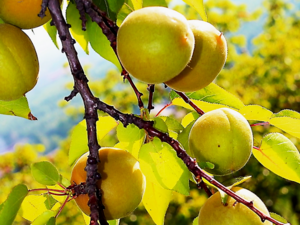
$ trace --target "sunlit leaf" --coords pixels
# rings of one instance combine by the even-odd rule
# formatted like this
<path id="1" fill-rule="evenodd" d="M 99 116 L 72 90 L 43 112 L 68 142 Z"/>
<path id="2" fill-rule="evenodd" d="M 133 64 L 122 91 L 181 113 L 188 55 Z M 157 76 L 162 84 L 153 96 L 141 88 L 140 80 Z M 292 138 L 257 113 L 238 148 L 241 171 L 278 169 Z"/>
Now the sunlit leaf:
<path id="1" fill-rule="evenodd" d="M 279 133 L 272 133 L 267 135 L 263 137 L 262 143 L 259 149 L 253 149 L 253 154 L 258 161 L 265 167 L 276 174 L 286 179 L 294 181 L 300 183 L 300 155 L 298 150 L 292 142 L 288 138 L 283 135 Z"/>
<path id="2" fill-rule="evenodd" d="M 71 26 L 70 30 L 72 35 L 78 43 L 86 53 L 87 54 L 89 54 L 88 43 L 88 35 L 87 31 L 83 31 L 82 28 L 82 22 L 80 19 L 80 15 L 78 10 L 76 7 L 76 5 L 71 2 L 69 2 L 66 12 L 66 17 L 68 24 L 72 25 Z"/>
<path id="3" fill-rule="evenodd" d="M 115 53 L 110 44 L 111 44 L 107 37 L 103 34 L 102 30 L 98 25 L 98 24 L 89 20 L 87 24 L 87 30 L 89 38 L 90 43 L 93 49 L 102 57 L 107 60 L 111 62 L 121 71 L 121 66 L 117 57 Z"/>
<path id="4" fill-rule="evenodd" d="M 146 177 L 146 189 L 142 200 L 143 204 L 151 217 L 156 225 L 163 225 L 164 223 L 164 218 L 171 199 L 172 193 L 172 191 L 164 188 L 160 185 L 154 182 L 152 182 L 151 178 Z"/>
<path id="5" fill-rule="evenodd" d="M 168 6 L 165 0 L 143 0 L 143 7 L 155 6 L 159 6 L 166 7 Z"/>
<path id="6" fill-rule="evenodd" d="M 300 138 L 300 113 L 290 110 L 283 110 L 273 116 L 270 120 L 270 124 L 275 126 L 292 135 L 298 138 Z"/>
<path id="7" fill-rule="evenodd" d="M 183 127 L 187 127 L 192 121 L 194 121 L 199 118 L 200 115 L 196 112 L 191 112 L 189 113 L 183 117 L 183 118 L 181 122 L 181 123 Z"/>
<path id="8" fill-rule="evenodd" d="M 28 195 L 24 200 L 22 205 L 21 208 L 21 216 L 27 220 L 32 221 L 33 221 L 40 215 L 44 212 L 48 210 L 45 204 L 46 198 L 44 195 Z"/>
<path id="9" fill-rule="evenodd" d="M 59 49 L 59 47 L 57 43 L 57 30 L 56 26 L 52 26 L 50 25 L 51 21 L 51 20 L 49 21 L 45 24 L 43 26 L 44 28 L 47 32 L 55 46 Z"/>
<path id="10" fill-rule="evenodd" d="M 28 193 L 28 190 L 26 186 L 22 184 L 18 184 L 20 185 L 15 186 L 10 193 L 7 198 L 5 202 L 1 205 L 0 216 L 0 224 L 6 225 L 10 225 L 14 223 L 13 222 L 17 214 L 24 199 Z"/>
<path id="11" fill-rule="evenodd" d="M 56 212 L 48 210 L 46 211 L 45 211 L 41 214 L 33 221 L 31 225 L 44 225 L 48 223 L 50 219 L 56 216 Z"/>
<path id="12" fill-rule="evenodd" d="M 133 6 L 134 10 L 137 10 L 142 8 L 143 6 L 143 0 L 130 0 L 130 1 Z"/>
<path id="13" fill-rule="evenodd" d="M 88 141 L 86 127 L 86 121 L 84 120 L 75 126 L 75 127 L 72 132 L 71 139 L 71 141 L 69 153 L 69 164 L 71 165 L 82 155 L 86 152 L 88 151 Z M 98 141 L 99 141 L 105 137 L 111 130 L 117 126 L 117 122 L 111 117 L 107 116 L 102 116 L 104 117 L 99 117 L 99 119 L 96 124 L 97 130 L 97 135 Z"/>
<path id="14" fill-rule="evenodd" d="M 184 163 L 177 157 L 176 153 L 171 146 L 165 143 L 162 143 L 159 139 L 155 137 L 152 142 L 143 145 L 140 151 L 139 157 L 140 165 L 142 171 L 146 177 L 150 177 L 152 181 L 158 184 L 167 189 L 174 190 L 182 194 L 187 195 L 189 194 L 189 171 Z"/>
<path id="15" fill-rule="evenodd" d="M 31 113 L 30 109 L 29 108 L 28 102 L 26 97 L 21 97 L 21 98 L 11 101 L 1 101 L 0 99 L 0 114 L 16 116 L 31 120 L 37 120 Z"/>
<path id="16" fill-rule="evenodd" d="M 204 6 L 203 1 L 204 0 L 182 0 L 186 3 L 194 8 L 200 15 L 203 21 L 207 21 L 207 17 Z"/>
<path id="17" fill-rule="evenodd" d="M 245 106 L 244 105 L 237 97 L 236 97 L 230 93 L 213 83 L 211 83 L 211 84 L 204 88 L 196 92 L 186 94 L 197 106 L 205 112 L 207 112 L 215 109 L 227 107 L 232 108 L 237 110 Z M 170 97 L 173 105 L 176 105 L 184 107 L 188 109 L 193 110 L 193 109 L 189 104 L 184 102 L 184 101 L 176 92 L 172 91 L 170 94 Z"/>
<path id="18" fill-rule="evenodd" d="M 31 172 L 36 181 L 37 181 L 42 184 L 47 185 L 55 185 L 60 179 L 60 175 L 58 172 L 58 171 L 55 166 L 51 163 L 47 161 L 41 161 L 43 162 L 39 162 L 32 164 L 31 168 Z"/>
<path id="19" fill-rule="evenodd" d="M 248 120 L 266 121 L 269 121 L 273 114 L 271 111 L 261 106 L 257 105 L 247 105 L 240 109 L 239 112 Z"/>
<path id="20" fill-rule="evenodd" d="M 116 145 L 114 147 L 123 149 L 131 153 L 134 157 L 138 159 L 139 152 L 144 142 L 145 136 L 145 131 L 142 129 L 140 129 L 134 125 L 130 124 L 125 128 L 122 123 L 120 123 L 117 128 L 117 135 L 118 139 L 120 142 Z"/>

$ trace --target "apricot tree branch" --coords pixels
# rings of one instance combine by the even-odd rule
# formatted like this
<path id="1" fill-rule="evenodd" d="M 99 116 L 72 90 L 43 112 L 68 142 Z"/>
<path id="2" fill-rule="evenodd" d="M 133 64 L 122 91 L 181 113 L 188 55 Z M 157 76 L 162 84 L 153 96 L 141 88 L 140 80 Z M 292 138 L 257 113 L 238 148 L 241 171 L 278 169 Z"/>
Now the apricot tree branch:
<path id="1" fill-rule="evenodd" d="M 85 117 L 87 126 L 87 130 L 89 151 L 90 152 L 86 167 L 85 169 L 87 173 L 86 187 L 86 191 L 89 197 L 88 205 L 89 205 L 91 212 L 91 225 L 98 225 L 98 219 L 102 225 L 108 225 L 103 212 L 104 207 L 101 201 L 101 193 L 96 185 L 98 180 L 101 178 L 98 173 L 98 163 L 100 162 L 98 152 L 100 147 L 97 140 L 96 125 L 96 121 L 98 120 L 97 107 L 97 98 L 95 98 L 89 88 L 87 79 L 77 56 L 77 53 L 74 47 L 75 42 L 72 38 L 69 31 L 69 27 L 63 17 L 58 0 L 50 0 L 48 5 L 54 24 L 56 27 L 63 46 L 63 50 L 67 57 L 74 80 L 74 92 L 69 96 L 73 96 L 78 92 L 82 97 L 85 108 Z"/>
<path id="2" fill-rule="evenodd" d="M 187 167 L 193 174 L 197 182 L 200 183 L 202 178 L 206 179 L 207 181 L 226 193 L 233 198 L 238 202 L 243 204 L 256 213 L 260 217 L 262 221 L 268 220 L 273 223 L 277 225 L 288 225 L 290 224 L 285 224 L 278 221 L 266 215 L 255 207 L 254 206 L 252 201 L 248 201 L 242 198 L 229 189 L 202 170 L 198 165 L 195 159 L 191 158 L 181 146 L 180 143 L 172 138 L 167 134 L 157 130 L 153 126 L 153 121 L 146 121 L 132 114 L 126 114 L 119 111 L 113 107 L 99 100 L 97 104 L 97 108 L 102 111 L 105 112 L 115 119 L 123 123 L 125 128 L 128 124 L 135 124 L 138 128 L 143 129 L 147 132 L 149 136 L 154 137 L 158 137 L 161 141 L 169 144 L 176 152 L 178 157 L 181 158 Z"/>

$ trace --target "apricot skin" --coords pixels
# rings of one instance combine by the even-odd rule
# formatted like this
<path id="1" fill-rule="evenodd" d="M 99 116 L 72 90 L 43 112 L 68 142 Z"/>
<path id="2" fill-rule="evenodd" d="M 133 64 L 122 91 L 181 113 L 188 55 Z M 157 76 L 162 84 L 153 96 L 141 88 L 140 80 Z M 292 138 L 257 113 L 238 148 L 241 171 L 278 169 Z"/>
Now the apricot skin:
<path id="1" fill-rule="evenodd" d="M 248 122 L 242 115 L 234 110 L 227 108 L 221 108 L 205 113 L 202 117 L 198 118 L 191 129 L 189 136 L 189 147 L 192 155 L 197 159 L 198 163 L 205 162 L 213 163 L 215 167 L 213 169 L 205 168 L 206 171 L 215 175 L 227 175 L 237 171 L 245 165 L 251 156 L 253 144 L 253 138 L 252 131 Z"/>
<path id="2" fill-rule="evenodd" d="M 22 29 L 31 29 L 42 25 L 49 21 L 51 17 L 49 10 L 47 9 L 45 13 L 46 16 L 43 18 L 38 17 L 38 15 L 41 10 L 42 0 L 21 0 L 23 1 L 17 0 L 0 0 L 0 18 L 2 18 L 5 22 L 16 26 Z"/>
<path id="3" fill-rule="evenodd" d="M 30 39 L 23 31 L 16 27 L 8 24 L 0 24 L 0 92 L 0 100 L 8 101 L 15 100 L 23 96 L 35 86 L 37 82 L 39 69 L 39 64 L 36 52 L 34 47 Z"/>
<path id="4" fill-rule="evenodd" d="M 192 30 L 195 37 L 195 47 L 192 58 L 187 66 L 179 75 L 168 81 L 166 83 L 169 87 L 175 90 L 182 92 L 193 92 L 201 89 L 205 87 L 211 83 L 216 77 L 222 69 L 225 63 L 227 56 L 227 45 L 226 40 L 222 33 L 219 31 L 212 25 L 206 22 L 197 20 L 190 20 L 188 22 Z"/>
<path id="5" fill-rule="evenodd" d="M 220 193 L 218 191 L 208 199 L 205 203 L 200 210 L 199 215 L 198 225 L 272 225 L 272 223 L 268 221 L 262 222 L 259 216 L 256 214 L 246 206 L 240 203 L 237 203 L 236 200 L 229 196 L 225 207 L 221 201 Z M 254 206 L 265 214 L 265 215 L 270 216 L 268 210 L 262 201 L 253 193 L 246 189 L 238 187 L 233 187 L 232 189 L 236 194 L 245 199 L 249 201 L 253 201 Z"/>
<path id="6" fill-rule="evenodd" d="M 121 218 L 129 215 L 140 203 L 145 189 L 145 178 L 140 169 L 138 161 L 129 153 L 127 151 L 119 149 L 106 147 L 99 150 L 100 163 L 98 165 L 98 171 L 102 177 L 98 182 L 98 186 L 100 186 L 103 193 L 102 198 L 103 205 L 105 206 L 104 213 L 107 220 L 112 220 Z M 82 182 L 86 182 L 86 172 L 85 170 L 88 153 L 86 153 L 75 163 L 71 176 L 71 183 L 79 184 Z M 88 205 L 88 194 L 78 196 L 75 200 L 78 206 L 85 214 L 90 215 L 90 209 Z"/>
<path id="7" fill-rule="evenodd" d="M 194 47 L 194 37 L 185 17 L 176 11 L 162 7 L 147 7 L 135 11 L 129 14 L 122 23 L 118 32 L 117 39 L 117 52 L 120 60 L 125 69 L 133 76 L 143 82 L 154 84 L 165 82 L 171 79 L 180 73 L 186 66 L 191 59 Z"/>

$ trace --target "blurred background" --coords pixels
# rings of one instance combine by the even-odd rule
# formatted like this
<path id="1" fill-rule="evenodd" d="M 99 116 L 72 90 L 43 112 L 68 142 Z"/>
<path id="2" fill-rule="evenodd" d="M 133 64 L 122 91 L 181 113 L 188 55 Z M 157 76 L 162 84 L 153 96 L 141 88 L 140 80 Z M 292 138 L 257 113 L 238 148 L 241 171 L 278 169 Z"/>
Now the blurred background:
<path id="1" fill-rule="evenodd" d="M 228 57 L 225 67 L 214 82 L 241 99 L 245 105 L 252 104 L 260 105 L 276 113 L 283 109 L 300 110 L 300 0 L 254 0 L 250 1 L 242 0 L 206 0 L 205 6 L 209 22 L 216 26 L 226 37 L 228 44 Z M 54 163 L 63 175 L 69 179 L 71 169 L 67 163 L 71 129 L 83 119 L 82 99 L 78 96 L 68 103 L 63 100 L 69 94 L 73 87 L 72 78 L 65 55 L 55 47 L 45 30 L 41 27 L 26 32 L 32 40 L 36 48 L 40 62 L 40 71 L 38 85 L 26 95 L 33 115 L 39 119 L 35 122 L 16 117 L 0 115 L 0 203 L 2 203 L 14 185 L 21 183 L 26 183 L 30 189 L 39 187 L 30 174 L 30 164 L 36 161 L 47 159 Z M 223 182 L 234 177 L 252 175 L 251 179 L 242 185 L 257 194 L 265 203 L 270 211 L 281 215 L 294 225 L 300 225 L 300 199 L 299 184 L 281 178 L 264 168 L 252 157 L 246 167 L 233 175 L 218 179 Z M 95 95 L 105 102 L 114 106 L 123 112 L 138 112 L 136 97 L 128 83 L 124 82 L 117 69 L 113 64 L 103 59 L 91 48 L 88 55 L 76 44 L 80 60 L 90 81 L 90 85 Z M 197 190 L 191 183 L 191 196 L 187 197 L 175 193 L 165 218 L 165 224 L 192 224 L 206 198 L 205 192 Z M 66 206 L 58 220 L 58 224 L 83 224 L 83 218 L 73 202 Z M 130 217 L 121 220 L 121 224 L 154 224 L 142 205 Z M 155 109 L 153 113 L 157 112 L 169 102 L 169 90 L 162 85 L 156 85 L 154 100 Z M 195 10 L 180 1 L 167 1 L 170 7 L 182 13 L 189 19 L 201 19 Z M 269 126 L 253 127 L 254 137 L 254 145 L 259 146 L 263 135 L 272 132 L 283 132 L 277 128 Z M 113 146 L 117 141 L 112 133 L 99 143 L 103 146 Z M 182 109 L 171 107 L 164 111 L 165 115 L 180 117 Z M 144 94 L 143 99 L 147 105 L 147 85 L 135 81 L 138 87 Z M 299 149 L 299 142 L 296 138 L 285 134 Z M 19 216 L 15 224 L 31 224 Z"/>

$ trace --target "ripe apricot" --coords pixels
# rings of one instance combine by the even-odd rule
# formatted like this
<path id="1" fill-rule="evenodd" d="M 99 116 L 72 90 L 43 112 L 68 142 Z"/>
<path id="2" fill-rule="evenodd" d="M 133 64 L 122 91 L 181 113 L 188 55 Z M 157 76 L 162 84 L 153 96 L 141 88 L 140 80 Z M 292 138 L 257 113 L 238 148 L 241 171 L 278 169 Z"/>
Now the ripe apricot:
<path id="1" fill-rule="evenodd" d="M 205 87 L 211 83 L 216 77 L 222 69 L 225 63 L 227 56 L 227 47 L 226 40 L 223 34 L 219 31 L 211 24 L 203 21 L 195 20 L 188 21 L 195 37 L 195 47 L 192 58 L 188 65 L 186 67 L 179 75 L 170 80 L 165 83 L 171 88 L 178 91 L 185 92 L 191 92 L 199 90 Z"/>
<path id="2" fill-rule="evenodd" d="M 47 9 L 45 13 L 46 16 L 43 18 L 38 17 L 38 15 L 41 10 L 42 0 L 0 0 L 0 18 L 2 18 L 5 22 L 16 26 L 22 29 L 31 29 L 42 25 L 49 21 L 51 17 L 49 10 Z"/>
<path id="3" fill-rule="evenodd" d="M 272 223 L 268 221 L 262 222 L 260 217 L 246 206 L 240 203 L 236 202 L 236 200 L 229 196 L 225 206 L 221 201 L 220 193 L 218 191 L 208 199 L 205 203 L 200 210 L 199 215 L 198 225 L 272 225 Z M 250 191 L 239 187 L 233 187 L 231 190 L 241 197 L 249 201 L 253 201 L 254 206 L 266 215 L 270 216 L 269 212 L 265 205 L 260 198 Z"/>
<path id="4" fill-rule="evenodd" d="M 104 212 L 106 219 L 111 220 L 122 218 L 130 214 L 140 204 L 145 188 L 145 179 L 140 169 L 138 161 L 129 153 L 127 151 L 119 149 L 106 147 L 99 150 L 100 163 L 98 165 L 98 171 L 102 177 L 98 182 L 98 184 L 101 188 L 102 192 L 102 202 L 105 207 Z M 71 183 L 75 183 L 78 184 L 82 182 L 86 182 L 86 172 L 85 170 L 88 153 L 86 153 L 77 161 L 73 168 L 71 176 Z M 79 195 L 75 200 L 78 206 L 85 214 L 90 215 L 90 209 L 88 205 L 88 194 L 83 195 Z"/>
<path id="5" fill-rule="evenodd" d="M 153 84 L 165 82 L 171 79 L 180 73 L 186 66 L 191 59 L 194 47 L 194 36 L 189 26 L 185 17 L 176 11 L 163 7 L 147 7 L 131 12 L 125 19 L 121 25 L 117 35 L 117 52 L 120 60 L 125 69 L 134 77 L 144 82 Z"/>
<path id="6" fill-rule="evenodd" d="M 248 122 L 242 115 L 234 110 L 227 108 L 221 108 L 206 113 L 202 116 L 198 118 L 191 129 L 189 136 L 189 147 L 192 155 L 196 158 L 199 163 L 204 162 L 208 162 L 213 163 L 215 167 L 213 169 L 205 168 L 206 171 L 215 175 L 226 175 L 239 170 L 247 163 L 252 153 L 253 141 L 252 131 Z"/>
<path id="7" fill-rule="evenodd" d="M 39 69 L 39 64 L 36 52 L 34 47 L 31 41 L 27 35 L 20 29 L 14 26 L 7 24 L 0 24 L 0 92 L 0 100 L 8 101 L 17 99 L 23 96 L 35 86 L 37 82 Z"/>

